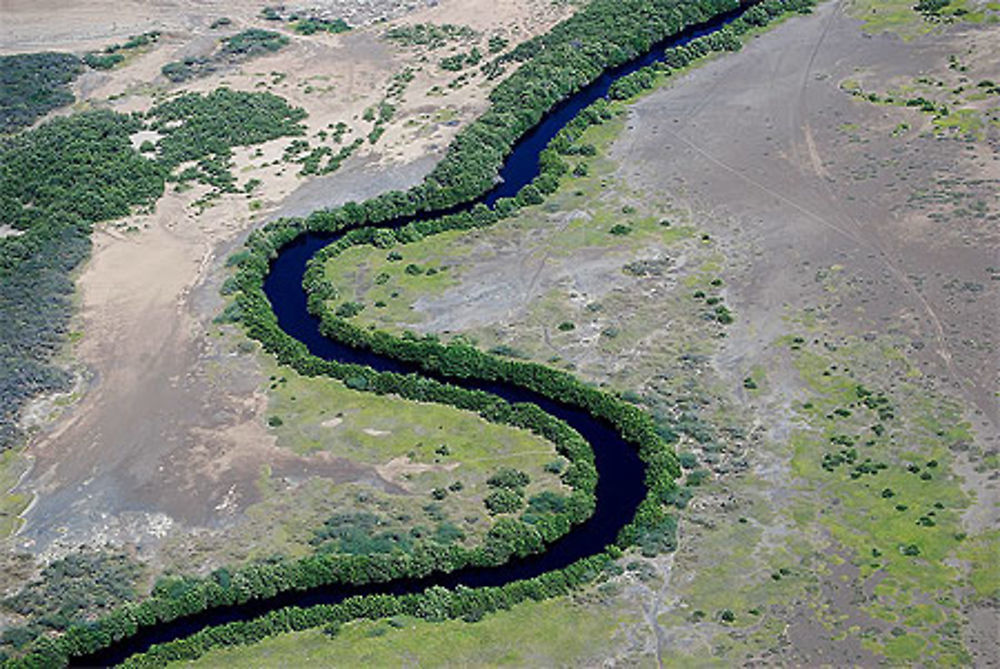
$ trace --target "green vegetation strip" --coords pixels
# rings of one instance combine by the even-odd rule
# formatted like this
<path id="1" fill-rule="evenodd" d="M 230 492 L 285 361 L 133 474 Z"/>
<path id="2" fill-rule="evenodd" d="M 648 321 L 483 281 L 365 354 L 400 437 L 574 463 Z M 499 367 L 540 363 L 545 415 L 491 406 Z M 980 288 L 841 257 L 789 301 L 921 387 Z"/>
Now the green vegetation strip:
<path id="1" fill-rule="evenodd" d="M 289 43 L 289 38 L 276 32 L 255 28 L 251 28 L 222 40 L 221 45 L 213 55 L 206 57 L 190 57 L 180 61 L 169 62 L 161 68 L 162 74 L 172 82 L 178 83 L 215 72 L 225 63 L 240 62 L 255 56 L 278 51 Z"/>

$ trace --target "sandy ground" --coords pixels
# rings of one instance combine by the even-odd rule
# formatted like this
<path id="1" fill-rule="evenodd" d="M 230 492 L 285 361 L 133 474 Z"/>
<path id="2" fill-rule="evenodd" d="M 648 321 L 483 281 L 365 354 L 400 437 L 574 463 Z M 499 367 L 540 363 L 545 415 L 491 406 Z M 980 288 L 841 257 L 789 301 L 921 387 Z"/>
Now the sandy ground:
<path id="1" fill-rule="evenodd" d="M 411 84 L 385 136 L 374 146 L 368 145 L 334 174 L 304 181 L 295 165 L 261 166 L 280 156 L 289 139 L 266 143 L 261 157 L 237 149 L 234 172 L 241 182 L 254 176 L 263 182 L 252 196 L 260 208 L 252 212 L 247 196 L 226 196 L 200 215 L 190 204 L 204 189 L 164 195 L 153 214 L 110 223 L 96 233 L 94 253 L 78 278 L 80 311 L 75 328 L 83 334 L 73 351 L 88 380 L 85 398 L 36 438 L 27 451 L 34 465 L 17 490 L 35 494 L 14 547 L 50 555 L 81 544 L 134 543 L 149 545 L 191 527 L 209 528 L 232 523 L 256 497 L 254 484 L 264 463 L 276 474 L 384 483 L 377 473 L 345 459 L 295 456 L 278 450 L 263 424 L 263 377 L 253 357 L 241 351 L 211 323 L 223 304 L 217 290 L 226 275 L 224 260 L 248 231 L 271 217 L 295 215 L 416 183 L 430 170 L 456 131 L 484 107 L 489 88 L 477 84 L 429 98 L 429 87 L 446 84 L 455 75 L 434 68 L 438 51 Z M 255 19 L 261 3 L 79 3 L 3 1 L 0 40 L 3 52 L 58 49 L 82 52 L 152 28 L 164 32 L 158 44 L 109 73 L 88 72 L 74 84 L 79 108 L 94 105 L 125 111 L 140 110 L 179 90 L 208 91 L 222 85 L 245 90 L 269 90 L 308 110 L 308 138 L 336 121 L 346 121 L 355 133 L 369 131 L 360 113 L 383 97 L 391 77 L 425 56 L 420 50 L 399 48 L 381 39 L 386 23 L 340 35 L 294 36 L 287 48 L 176 87 L 158 75 L 163 64 L 186 55 L 209 53 L 221 37 L 253 25 L 282 29 Z M 467 23 L 485 35 L 501 33 L 515 42 L 547 29 L 572 9 L 533 0 L 478 0 L 474 2 L 372 3 L 356 25 L 392 14 L 407 13 L 406 21 Z M 218 16 L 229 16 L 235 23 L 223 31 L 208 30 Z M 432 118 L 438 108 L 448 109 L 447 122 Z M 317 3 L 327 13 L 336 13 L 338 4 Z"/>
<path id="2" fill-rule="evenodd" d="M 1 0 L 0 5 L 0 53 L 16 53 L 32 51 L 97 49 L 132 35 L 151 30 L 161 30 L 169 33 L 204 30 L 216 19 L 226 16 L 236 23 L 253 22 L 267 3 L 242 0 L 208 0 L 204 2 L 154 0 L 149 2 L 138 0 L 115 1 L 107 0 L 88 0 L 84 2 L 70 2 L 66 0 Z M 403 2 L 388 0 L 360 3 L 341 0 L 321 0 L 296 6 L 315 8 L 325 15 L 341 16 L 356 26 L 398 15 L 434 4 L 429 2 Z"/>

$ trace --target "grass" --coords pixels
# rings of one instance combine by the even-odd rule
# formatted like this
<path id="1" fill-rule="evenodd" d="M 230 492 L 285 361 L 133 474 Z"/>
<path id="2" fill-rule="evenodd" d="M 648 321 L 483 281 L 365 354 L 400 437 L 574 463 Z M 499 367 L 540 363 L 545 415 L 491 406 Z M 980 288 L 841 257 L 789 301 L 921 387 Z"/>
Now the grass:
<path id="1" fill-rule="evenodd" d="M 957 605 L 949 596 L 966 578 L 956 562 L 967 540 L 960 518 L 969 501 L 956 476 L 951 474 L 952 444 L 973 442 L 958 405 L 909 382 L 898 382 L 910 376 L 908 364 L 891 345 L 878 346 L 851 340 L 837 345 L 835 354 L 815 345 L 796 352 L 794 365 L 810 391 L 809 401 L 801 404 L 800 417 L 809 426 L 792 433 L 792 469 L 805 491 L 812 491 L 822 499 L 838 499 L 837 506 L 824 506 L 810 523 L 818 523 L 835 543 L 845 548 L 860 571 L 860 580 L 877 579 L 872 598 L 860 607 L 869 615 L 905 632 L 889 639 L 867 639 L 864 646 L 894 662 L 908 662 L 920 657 L 958 663 L 966 659 L 962 651 L 941 642 L 940 625 L 959 617 Z M 883 419 L 859 402 L 856 390 L 861 370 L 878 373 L 874 378 L 897 379 L 895 389 L 889 394 L 895 418 Z M 855 439 L 853 448 L 862 456 L 887 464 L 885 470 L 852 478 L 850 465 L 841 465 L 829 471 L 822 467 L 823 455 L 840 449 L 837 438 Z M 872 426 L 882 425 L 879 434 Z"/>
<path id="2" fill-rule="evenodd" d="M 913 9 L 916 4 L 915 0 L 851 0 L 847 11 L 851 15 L 863 21 L 863 29 L 869 33 L 891 32 L 898 35 L 905 40 L 909 40 L 932 31 L 944 22 L 984 23 L 993 23 L 1000 20 L 1000 3 L 994 2 L 981 3 L 973 0 L 952 0 L 949 5 L 940 12 L 940 18 L 932 20 L 925 19 L 923 15 Z"/>
<path id="3" fill-rule="evenodd" d="M 31 500 L 30 495 L 10 491 L 27 469 L 29 465 L 20 449 L 10 449 L 0 453 L 0 539 L 10 536 L 20 528 L 22 522 L 19 516 L 28 506 Z"/>
<path id="4" fill-rule="evenodd" d="M 973 589 L 975 601 L 983 601 L 1000 597 L 1000 572 L 997 568 L 997 556 L 1000 551 L 1000 530 L 992 530 L 979 536 L 966 539 L 956 553 L 958 557 L 969 565 L 968 585 Z"/>
<path id="5" fill-rule="evenodd" d="M 271 387 L 268 416 L 279 416 L 283 424 L 271 429 L 281 446 L 303 455 L 326 450 L 363 463 L 379 464 L 395 458 L 412 454 L 412 461 L 425 464 L 459 464 L 462 470 L 483 474 L 490 472 L 500 463 L 521 468 L 539 469 L 557 456 L 551 443 L 527 431 L 488 422 L 474 414 L 440 404 L 424 403 L 351 390 L 337 381 L 304 377 L 287 368 L 276 368 Z M 445 456 L 434 453 L 442 445 L 447 445 L 451 455 Z"/>
<path id="6" fill-rule="evenodd" d="M 899 35 L 904 39 L 908 40 L 933 30 L 934 25 L 926 22 L 920 14 L 913 10 L 914 0 L 852 0 L 848 9 L 848 13 L 864 22 L 863 28 L 866 32 L 873 33 L 891 32 Z"/>
<path id="7" fill-rule="evenodd" d="M 611 614 L 602 607 L 584 607 L 562 598 L 521 604 L 511 611 L 501 611 L 478 623 L 454 620 L 437 623 L 406 617 L 395 618 L 387 621 L 360 621 L 346 624 L 333 639 L 318 630 L 289 634 L 265 640 L 253 646 L 216 651 L 187 666 L 210 667 L 253 666 L 257 667 L 324 666 L 356 667 L 361 666 L 562 666 L 596 663 L 616 636 L 620 614 Z"/>
<path id="8" fill-rule="evenodd" d="M 975 109 L 958 109 L 953 111 L 947 116 L 934 118 L 934 124 L 935 128 L 942 131 L 954 131 L 964 137 L 969 137 L 979 140 L 984 139 L 986 126 L 987 125 L 980 111 Z"/>
<path id="9" fill-rule="evenodd" d="M 485 480 L 500 467 L 513 467 L 527 473 L 532 481 L 525 491 L 528 496 L 544 490 L 565 490 L 557 475 L 545 470 L 545 465 L 560 459 L 551 443 L 527 431 L 488 422 L 477 415 L 440 404 L 421 403 L 351 390 L 338 381 L 303 377 L 289 369 L 274 367 L 270 387 L 267 419 L 278 446 L 307 457 L 322 452 L 347 459 L 359 465 L 373 465 L 380 474 L 413 495 L 418 508 L 431 502 L 431 490 L 446 489 L 458 480 L 462 485 L 460 491 L 450 491 L 444 500 L 437 500 L 446 515 L 457 520 L 478 518 L 488 526 L 483 500 L 489 491 Z"/>

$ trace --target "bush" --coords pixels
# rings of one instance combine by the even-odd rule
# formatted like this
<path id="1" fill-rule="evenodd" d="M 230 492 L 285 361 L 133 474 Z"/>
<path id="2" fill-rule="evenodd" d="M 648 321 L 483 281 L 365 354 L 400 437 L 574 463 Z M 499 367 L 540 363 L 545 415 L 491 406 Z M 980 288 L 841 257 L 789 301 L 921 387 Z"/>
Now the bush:
<path id="1" fill-rule="evenodd" d="M 350 318 L 355 316 L 364 310 L 364 305 L 357 302 L 349 301 L 339 305 L 335 313 L 339 318 Z"/>
<path id="2" fill-rule="evenodd" d="M 111 69 L 116 65 L 124 61 L 124 55 L 118 53 L 108 54 L 89 53 L 84 56 L 83 61 L 86 65 L 94 69 L 105 70 Z"/>
<path id="3" fill-rule="evenodd" d="M 228 54 L 251 55 L 259 53 L 275 52 L 290 42 L 288 38 L 275 32 L 256 28 L 250 28 L 224 40 L 222 52 Z"/>
<path id="4" fill-rule="evenodd" d="M 487 484 L 492 487 L 512 489 L 521 488 L 530 484 L 530 478 L 528 474 L 522 471 L 513 468 L 505 467 L 500 469 L 487 479 Z"/>
<path id="5" fill-rule="evenodd" d="M 488 494 L 484 500 L 484 503 L 489 512 L 493 515 L 509 513 L 513 513 L 520 509 L 523 504 L 523 494 L 518 490 L 504 488 L 500 488 Z"/>
<path id="6" fill-rule="evenodd" d="M 551 491 L 544 491 L 536 495 L 533 495 L 528 501 L 528 508 L 531 513 L 561 513 L 566 509 L 567 499 L 563 496 Z"/>
<path id="7" fill-rule="evenodd" d="M 682 452 L 678 457 L 681 467 L 688 470 L 693 469 L 698 465 L 698 460 L 696 455 L 690 452 Z"/>

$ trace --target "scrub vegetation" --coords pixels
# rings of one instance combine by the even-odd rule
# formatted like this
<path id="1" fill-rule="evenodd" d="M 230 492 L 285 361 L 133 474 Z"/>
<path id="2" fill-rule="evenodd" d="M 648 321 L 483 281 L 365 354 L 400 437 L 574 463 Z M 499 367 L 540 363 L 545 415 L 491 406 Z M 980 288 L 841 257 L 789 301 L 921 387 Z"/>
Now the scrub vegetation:
<path id="1" fill-rule="evenodd" d="M 420 23 L 411 25 L 393 27 L 384 33 L 385 38 L 404 47 L 413 47 L 418 46 L 433 50 L 446 46 L 450 43 L 474 39 L 479 37 L 479 33 L 469 27 L 451 24 L 441 24 Z"/>
<path id="2" fill-rule="evenodd" d="M 37 53 L 0 56 L 0 134 L 10 133 L 33 123 L 37 118 L 54 109 L 68 105 L 75 100 L 68 86 L 83 70 L 80 59 L 69 53 L 41 52 Z"/>
<path id="3" fill-rule="evenodd" d="M 101 70 L 109 70 L 123 63 L 127 57 L 136 53 L 145 48 L 158 42 L 161 33 L 157 31 L 152 31 L 132 36 L 124 43 L 111 45 L 99 52 L 89 52 L 83 58 L 84 63 L 91 68 Z"/>
<path id="4" fill-rule="evenodd" d="M 179 83 L 215 72 L 227 65 L 244 61 L 256 56 L 276 52 L 289 43 L 289 38 L 276 32 L 256 28 L 252 28 L 221 40 L 219 47 L 208 57 L 192 57 L 179 61 L 172 61 L 161 67 L 162 74 L 173 83 Z"/>

